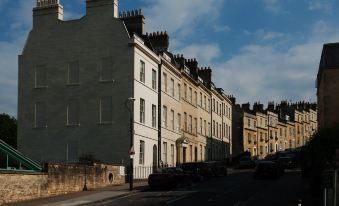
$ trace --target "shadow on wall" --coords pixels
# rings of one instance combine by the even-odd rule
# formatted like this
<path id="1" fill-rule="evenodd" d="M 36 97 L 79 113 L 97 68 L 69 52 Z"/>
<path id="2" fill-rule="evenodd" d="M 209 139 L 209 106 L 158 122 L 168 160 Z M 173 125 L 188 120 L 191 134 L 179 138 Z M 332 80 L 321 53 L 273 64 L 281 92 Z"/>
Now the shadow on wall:
<path id="1" fill-rule="evenodd" d="M 0 173 L 0 205 L 2 204 L 27 200 L 75 192 L 82 191 L 85 186 L 89 189 L 104 187 L 114 185 L 121 185 L 125 183 L 125 169 L 123 166 L 119 166 L 99 164 L 86 165 L 74 164 L 45 164 L 45 173 Z"/>

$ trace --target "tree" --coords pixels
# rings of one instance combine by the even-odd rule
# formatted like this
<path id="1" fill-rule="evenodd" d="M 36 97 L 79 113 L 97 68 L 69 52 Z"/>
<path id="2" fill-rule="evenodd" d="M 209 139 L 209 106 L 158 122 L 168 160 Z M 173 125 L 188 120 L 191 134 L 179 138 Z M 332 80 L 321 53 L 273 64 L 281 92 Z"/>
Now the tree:
<path id="1" fill-rule="evenodd" d="M 17 147 L 17 120 L 13 117 L 12 117 L 7 114 L 0 114 L 0 139 L 4 141 L 8 144 L 15 148 Z"/>

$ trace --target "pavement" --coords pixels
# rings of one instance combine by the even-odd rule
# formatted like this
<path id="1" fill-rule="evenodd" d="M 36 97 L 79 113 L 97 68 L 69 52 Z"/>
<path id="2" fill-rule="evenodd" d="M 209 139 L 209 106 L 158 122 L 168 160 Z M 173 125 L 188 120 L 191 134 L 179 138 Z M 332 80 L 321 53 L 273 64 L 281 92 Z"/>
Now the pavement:
<path id="1" fill-rule="evenodd" d="M 317 206 L 321 205 L 321 201 L 317 198 L 311 196 L 307 183 L 301 177 L 300 171 L 287 171 L 283 176 L 276 180 L 257 180 L 253 179 L 253 170 L 234 170 L 226 177 L 218 177 L 211 180 L 196 184 L 190 187 L 182 188 L 174 190 L 166 191 L 147 190 L 127 196 L 100 202 L 92 205 L 95 206 L 160 206 L 164 205 L 169 206 L 185 206 L 189 205 L 202 206 L 259 206 L 298 206 L 298 200 L 302 200 L 302 206 Z"/>
<path id="2" fill-rule="evenodd" d="M 253 180 L 253 170 L 229 170 L 229 175 L 226 177 L 218 177 L 211 180 L 195 184 L 192 186 L 166 191 L 150 190 L 146 181 L 134 183 L 134 190 L 130 193 L 128 184 L 104 188 L 58 196 L 12 204 L 8 206 L 85 206 L 152 206 L 171 205 L 178 206 L 197 205 L 195 206 L 203 205 L 214 206 L 212 205 L 235 206 L 297 206 L 298 199 L 302 199 L 303 206 L 318 206 L 322 204 L 319 198 L 315 198 L 310 195 L 309 187 L 306 181 L 301 178 L 301 173 L 297 170 L 287 171 L 283 176 L 276 180 Z"/>
<path id="3" fill-rule="evenodd" d="M 140 192 L 148 188 L 148 184 L 147 181 L 141 181 L 139 182 L 135 182 L 133 191 L 129 191 L 129 184 L 123 184 L 125 185 L 107 187 L 103 188 L 99 188 L 87 191 L 84 191 L 62 195 L 51 197 L 32 200 L 16 203 L 8 204 L 8 206 L 77 206 L 90 205 L 113 199 L 130 195 L 135 193 Z"/>

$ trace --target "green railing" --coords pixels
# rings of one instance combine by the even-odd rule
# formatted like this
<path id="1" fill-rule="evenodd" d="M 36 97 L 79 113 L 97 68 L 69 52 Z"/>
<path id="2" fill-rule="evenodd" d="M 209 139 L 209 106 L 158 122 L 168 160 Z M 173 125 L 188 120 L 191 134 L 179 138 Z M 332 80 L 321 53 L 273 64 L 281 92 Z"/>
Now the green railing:
<path id="1" fill-rule="evenodd" d="M 1 152 L 4 158 L 5 158 L 3 164 L 0 164 L 0 171 L 9 171 L 28 172 L 40 172 L 42 171 L 42 167 L 38 164 L 21 153 L 6 143 L 4 141 L 0 140 L 0 154 Z"/>

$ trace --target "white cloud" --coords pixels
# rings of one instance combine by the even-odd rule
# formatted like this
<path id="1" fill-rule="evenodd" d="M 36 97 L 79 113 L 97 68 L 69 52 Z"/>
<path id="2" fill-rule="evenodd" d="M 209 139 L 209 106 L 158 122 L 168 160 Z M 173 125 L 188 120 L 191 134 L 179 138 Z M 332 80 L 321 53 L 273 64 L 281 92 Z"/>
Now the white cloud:
<path id="1" fill-rule="evenodd" d="M 308 3 L 308 9 L 311 11 L 319 10 L 325 12 L 325 13 L 329 13 L 332 12 L 332 5 L 333 1 L 331 0 L 310 0 L 306 2 Z"/>
<path id="2" fill-rule="evenodd" d="M 266 10 L 271 12 L 274 13 L 280 13 L 282 11 L 282 7 L 279 0 L 262 0 L 262 1 L 264 5 Z"/>
<path id="3" fill-rule="evenodd" d="M 203 22 L 207 22 L 215 20 L 217 18 L 222 7 L 223 0 L 208 0 L 210 1 L 202 0 L 189 1 L 177 0 L 144 0 L 149 6 L 145 10 L 146 16 L 153 17 L 148 19 L 146 26 L 148 31 L 165 30 L 172 34 L 177 33 L 184 36 L 192 33 L 197 26 L 202 24 Z"/>
<path id="4" fill-rule="evenodd" d="M 276 101 L 285 100 L 316 100 L 315 81 L 323 44 L 327 42 L 334 42 L 339 40 L 339 31 L 338 27 L 334 27 L 321 22 L 314 23 L 313 31 L 306 42 L 291 46 L 287 49 L 282 49 L 276 44 L 262 45 L 258 44 L 248 45 L 242 48 L 240 52 L 227 61 L 214 65 L 215 69 L 214 75 L 214 79 L 218 87 L 223 87 L 226 92 L 232 93 L 238 98 L 239 102 L 252 102 L 259 101 L 266 102 L 272 100 Z M 319 26 L 323 32 L 319 32 Z"/>
<path id="5" fill-rule="evenodd" d="M 290 35 L 288 35 L 280 32 L 271 31 L 267 31 L 263 29 L 259 29 L 253 32 L 246 30 L 243 31 L 245 35 L 252 35 L 256 37 L 258 39 L 262 41 L 266 41 L 273 40 L 281 39 L 286 37 Z"/>
<path id="6" fill-rule="evenodd" d="M 212 61 L 219 57 L 223 53 L 217 44 L 193 44 L 188 46 L 187 46 L 177 51 L 179 52 L 176 53 L 183 54 L 187 58 L 197 58 L 201 66 L 202 65 L 209 65 L 213 62 Z"/>
<path id="7" fill-rule="evenodd" d="M 216 32 L 227 32 L 231 30 L 231 28 L 230 27 L 226 25 L 222 25 L 214 24 L 213 26 L 213 30 Z"/>

